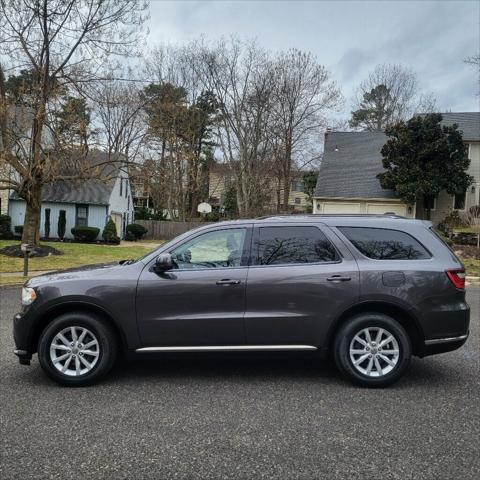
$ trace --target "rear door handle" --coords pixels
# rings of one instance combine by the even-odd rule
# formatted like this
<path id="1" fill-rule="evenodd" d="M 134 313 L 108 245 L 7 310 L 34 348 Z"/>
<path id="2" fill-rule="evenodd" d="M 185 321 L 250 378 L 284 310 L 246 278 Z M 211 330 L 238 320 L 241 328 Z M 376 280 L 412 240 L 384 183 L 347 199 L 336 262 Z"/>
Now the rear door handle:
<path id="1" fill-rule="evenodd" d="M 223 280 L 218 280 L 216 283 L 216 285 L 236 285 L 241 283 L 241 281 L 240 280 L 222 279 Z"/>
<path id="2" fill-rule="evenodd" d="M 334 275 L 332 276 L 327 278 L 327 281 L 334 282 L 341 282 L 350 281 L 351 279 L 351 277 L 346 277 L 339 275 Z"/>

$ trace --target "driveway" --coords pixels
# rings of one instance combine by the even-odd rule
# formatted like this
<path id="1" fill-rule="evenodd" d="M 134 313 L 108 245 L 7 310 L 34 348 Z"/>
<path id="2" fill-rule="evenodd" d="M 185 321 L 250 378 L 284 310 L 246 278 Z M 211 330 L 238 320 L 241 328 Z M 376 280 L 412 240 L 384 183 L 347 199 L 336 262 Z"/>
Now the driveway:
<path id="1" fill-rule="evenodd" d="M 1 453 L 0 476 L 3 480 L 15 478 L 163 479 L 170 478 L 282 478 L 428 479 L 480 478 L 479 438 L 480 380 L 479 336 L 480 288 L 469 287 L 468 297 L 472 310 L 472 332 L 467 344 L 458 351 L 422 360 L 414 359 L 406 377 L 393 388 L 378 390 L 359 389 L 344 381 L 330 364 L 300 354 L 254 355 L 164 356 L 120 366 L 107 381 L 95 387 L 76 389 L 60 388 L 43 375 L 35 357 L 31 367 L 20 366 L 12 354 L 11 317 L 19 307 L 19 289 L 0 289 L 0 379 Z"/>

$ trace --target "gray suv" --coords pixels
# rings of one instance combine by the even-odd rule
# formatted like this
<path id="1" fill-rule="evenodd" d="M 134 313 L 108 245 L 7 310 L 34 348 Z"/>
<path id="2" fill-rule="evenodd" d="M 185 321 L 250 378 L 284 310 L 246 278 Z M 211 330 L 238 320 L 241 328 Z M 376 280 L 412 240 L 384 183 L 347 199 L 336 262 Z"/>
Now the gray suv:
<path id="1" fill-rule="evenodd" d="M 355 382 L 367 386 L 385 386 L 397 380 L 406 370 L 412 355 L 423 356 L 459 349 L 467 339 L 469 328 L 469 307 L 465 300 L 465 273 L 462 263 L 434 232 L 430 223 L 393 216 L 282 216 L 218 223 L 187 232 L 143 257 L 113 265 L 94 266 L 39 276 L 27 282 L 22 291 L 23 310 L 14 317 L 15 352 L 22 364 L 28 364 L 36 351 L 41 365 L 50 377 L 63 385 L 78 386 L 94 383 L 107 374 L 119 353 L 132 351 L 144 356 L 152 352 L 258 351 L 316 351 L 322 357 L 332 356 L 340 371 Z"/>

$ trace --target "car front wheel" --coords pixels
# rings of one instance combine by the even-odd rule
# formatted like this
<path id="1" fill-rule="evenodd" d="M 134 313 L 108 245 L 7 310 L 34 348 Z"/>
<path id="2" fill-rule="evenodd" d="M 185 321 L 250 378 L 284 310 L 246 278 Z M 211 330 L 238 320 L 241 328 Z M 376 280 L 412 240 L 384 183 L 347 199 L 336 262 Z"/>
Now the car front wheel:
<path id="1" fill-rule="evenodd" d="M 411 356 L 411 349 L 409 337 L 404 328 L 394 319 L 386 315 L 378 313 L 359 314 L 352 318 L 341 327 L 335 338 L 334 347 L 335 362 L 340 371 L 358 384 L 371 387 L 381 387 L 389 385 L 397 381 L 405 371 L 409 364 Z"/>
<path id="2" fill-rule="evenodd" d="M 108 324 L 93 314 L 81 312 L 71 312 L 60 316 L 47 326 L 40 336 L 38 348 L 38 357 L 43 370 L 53 379 L 60 384 L 70 386 L 85 386 L 97 382 L 109 372 L 115 362 L 117 346 L 115 336 Z"/>

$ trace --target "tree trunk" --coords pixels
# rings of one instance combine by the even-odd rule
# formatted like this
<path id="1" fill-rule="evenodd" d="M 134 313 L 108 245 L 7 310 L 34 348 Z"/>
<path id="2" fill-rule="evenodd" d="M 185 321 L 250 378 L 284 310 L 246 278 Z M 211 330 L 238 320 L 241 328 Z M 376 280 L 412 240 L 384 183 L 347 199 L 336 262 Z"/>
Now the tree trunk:
<path id="1" fill-rule="evenodd" d="M 40 227 L 41 205 L 41 188 L 37 186 L 32 186 L 29 200 L 26 204 L 26 209 L 21 242 L 32 245 L 38 246 L 40 241 L 40 236 L 39 231 Z"/>

